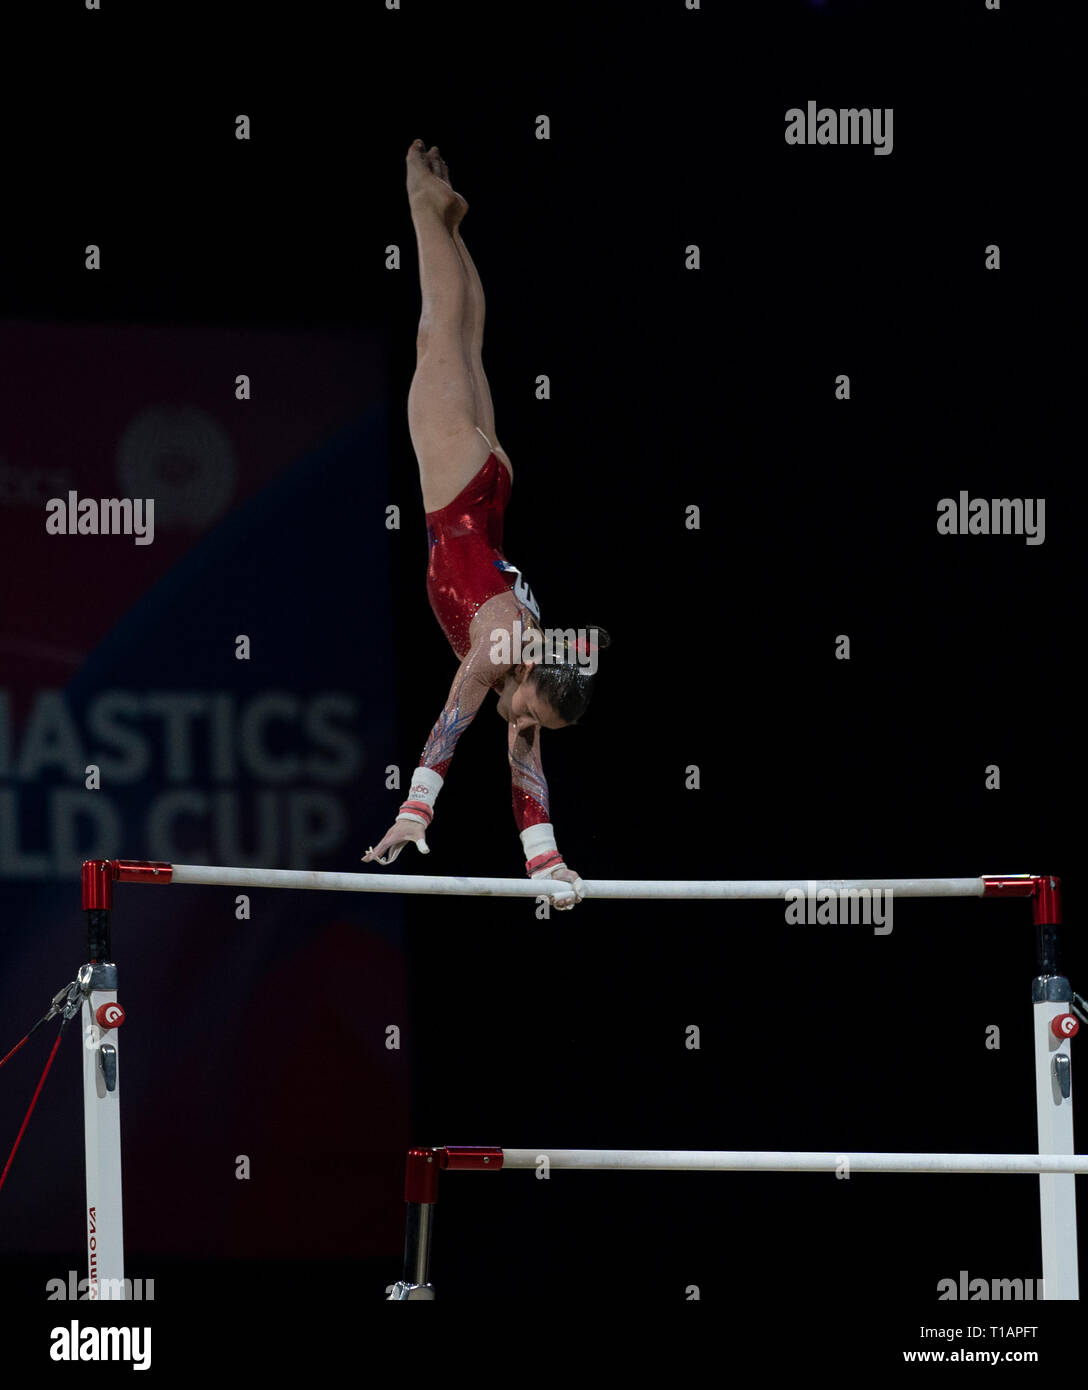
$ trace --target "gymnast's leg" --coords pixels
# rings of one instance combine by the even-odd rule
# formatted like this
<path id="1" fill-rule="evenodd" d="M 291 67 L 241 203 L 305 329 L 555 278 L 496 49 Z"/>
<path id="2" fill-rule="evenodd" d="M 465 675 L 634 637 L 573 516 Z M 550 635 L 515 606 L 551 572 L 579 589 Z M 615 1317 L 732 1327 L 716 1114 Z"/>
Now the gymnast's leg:
<path id="1" fill-rule="evenodd" d="M 482 350 L 485 314 L 485 300 L 482 284 L 474 262 L 464 242 L 459 223 L 453 227 L 453 238 L 468 276 L 470 290 L 465 318 L 463 336 L 473 382 L 477 424 L 490 443 L 494 452 L 506 465 L 512 476 L 512 467 L 508 455 L 497 441 L 493 403 L 482 361 Z M 448 170 L 444 162 L 438 159 L 442 177 L 449 181 Z"/>
<path id="2" fill-rule="evenodd" d="M 453 235 L 468 206 L 438 171 L 445 169 L 435 148 L 426 153 L 417 139 L 407 153 L 407 189 L 418 248 L 422 305 L 417 338 L 417 363 L 408 398 L 409 429 L 420 470 L 424 509 L 431 512 L 446 506 L 478 472 L 490 450 L 480 430 L 493 442 L 490 395 L 480 365 L 474 374 L 474 360 L 478 361 L 477 337 L 482 341 L 482 291 L 472 262 L 463 258 Z"/>

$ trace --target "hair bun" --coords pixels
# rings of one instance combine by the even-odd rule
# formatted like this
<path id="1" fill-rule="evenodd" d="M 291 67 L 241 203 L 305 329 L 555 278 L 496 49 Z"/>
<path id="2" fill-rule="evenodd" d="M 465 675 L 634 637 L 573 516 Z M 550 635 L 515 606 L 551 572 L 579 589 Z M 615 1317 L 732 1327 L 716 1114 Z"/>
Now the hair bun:
<path id="1" fill-rule="evenodd" d="M 596 657 L 599 651 L 606 649 L 610 644 L 611 640 L 607 631 L 599 627 L 578 630 L 586 636 L 579 635 L 571 645 L 568 641 L 567 660 L 581 665 Z"/>
<path id="2" fill-rule="evenodd" d="M 598 667 L 597 654 L 611 645 L 611 636 L 601 626 L 578 629 L 547 629 L 546 642 L 547 656 L 533 668 L 531 678 L 539 694 L 548 701 L 561 719 L 568 724 L 577 723 L 588 703 L 594 686 Z"/>

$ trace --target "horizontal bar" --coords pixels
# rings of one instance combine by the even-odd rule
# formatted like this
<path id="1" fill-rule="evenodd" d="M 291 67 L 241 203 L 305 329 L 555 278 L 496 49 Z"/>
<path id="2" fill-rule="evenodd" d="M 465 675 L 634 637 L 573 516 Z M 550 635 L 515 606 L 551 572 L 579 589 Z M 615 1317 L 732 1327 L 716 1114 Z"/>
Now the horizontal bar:
<path id="1" fill-rule="evenodd" d="M 403 875 L 218 867 L 175 864 L 165 882 L 251 888 L 274 888 L 463 896 L 537 897 L 541 895 L 568 896 L 571 890 L 563 881 L 449 876 Z M 890 891 L 901 897 L 983 897 L 986 880 L 982 877 L 962 878 L 780 880 L 731 881 L 591 880 L 584 883 L 585 898 L 638 899 L 784 899 L 787 893 Z"/>
<path id="2" fill-rule="evenodd" d="M 502 1168 L 536 1168 L 544 1157 L 550 1168 L 597 1170 L 770 1171 L 835 1171 L 847 1165 L 850 1172 L 947 1173 L 1088 1173 L 1088 1155 L 917 1153 L 843 1153 L 750 1151 L 678 1151 L 503 1148 Z"/>
<path id="3" fill-rule="evenodd" d="M 174 864 L 172 882 L 178 884 L 197 884 L 251 888 L 307 889 L 333 891 L 471 896 L 514 896 L 535 897 L 566 886 L 551 882 L 545 887 L 542 883 L 527 879 L 480 878 L 415 875 L 388 875 L 381 873 L 345 873 L 322 871 L 276 870 L 257 868 L 224 868 Z"/>

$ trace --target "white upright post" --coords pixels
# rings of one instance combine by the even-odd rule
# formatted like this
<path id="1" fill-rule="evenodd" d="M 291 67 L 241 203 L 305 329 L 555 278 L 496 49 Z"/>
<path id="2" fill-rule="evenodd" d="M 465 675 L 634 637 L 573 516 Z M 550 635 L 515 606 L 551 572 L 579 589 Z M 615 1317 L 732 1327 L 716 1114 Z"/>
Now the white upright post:
<path id="1" fill-rule="evenodd" d="M 1068 979 L 1059 975 L 1042 975 L 1033 980 L 1034 1028 L 1037 1094 L 1038 1145 L 1040 1153 L 1073 1155 L 1074 1145 L 1070 1042 L 1079 1025 L 1071 1010 L 1072 992 Z M 1075 1175 L 1071 1174 L 1039 1174 L 1042 1248 L 1043 1294 L 1045 1300 L 1079 1300 Z"/>
<path id="2" fill-rule="evenodd" d="M 89 1297 L 95 1300 L 124 1298 L 124 1279 L 118 1053 L 117 1027 L 124 1015 L 117 1002 L 117 969 L 113 963 L 91 964 L 90 988 L 82 1004 L 82 1026 L 87 1208 L 85 1215 L 87 1235 Z"/>

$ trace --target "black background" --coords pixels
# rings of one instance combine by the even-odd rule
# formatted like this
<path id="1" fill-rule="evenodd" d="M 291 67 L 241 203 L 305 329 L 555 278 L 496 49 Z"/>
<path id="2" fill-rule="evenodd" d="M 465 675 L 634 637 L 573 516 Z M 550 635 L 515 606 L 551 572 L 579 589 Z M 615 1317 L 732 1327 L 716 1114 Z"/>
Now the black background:
<path id="1" fill-rule="evenodd" d="M 392 547 L 401 756 L 422 747 L 454 667 L 424 596 L 422 510 L 404 414 L 420 298 L 401 161 L 412 138 L 438 144 L 471 208 L 462 228 L 489 297 L 484 353 L 500 437 L 516 469 L 505 550 L 528 575 L 549 625 L 605 624 L 613 637 L 592 707 L 578 728 L 544 739 L 559 848 L 585 878 L 724 878 L 1056 872 L 1065 878 L 1067 922 L 1081 918 L 1077 693 L 1081 487 L 1067 413 L 1074 386 L 1065 315 L 1062 51 L 1069 37 L 1022 6 L 828 4 L 433 6 L 267 14 L 261 9 L 65 12 L 32 54 L 44 86 L 8 102 L 9 204 L 2 285 L 7 318 L 381 328 L 388 345 L 393 496 L 409 520 Z M 505 902 L 410 900 L 414 1142 L 609 1147 L 1030 1152 L 1036 1146 L 1030 996 L 1035 940 L 1024 904 L 900 900 L 888 938 L 857 928 L 785 928 L 779 905 L 590 903 L 543 924 Z M 560 1341 L 584 1310 L 665 1309 L 694 1284 L 722 1342 L 722 1363 L 776 1346 L 784 1364 L 897 1363 L 923 1324 L 1039 1322 L 1044 1364 L 1060 1365 L 1065 1307 L 970 1311 L 934 1298 L 943 1276 L 1030 1277 L 1039 1274 L 1037 1186 L 1030 1178 L 555 1173 L 547 1184 L 513 1173 L 444 1179 L 432 1271 L 443 1303 L 502 1302 Z M 153 1322 L 161 1374 L 194 1362 L 216 1338 L 242 1337 L 262 1367 L 275 1359 L 259 1328 L 322 1359 L 340 1329 L 388 1326 L 373 1305 L 400 1269 L 392 1262 L 205 1266 L 197 1342 L 175 1289 L 195 1272 L 161 1263 Z M 427 872 L 521 873 L 499 726 L 487 710 L 463 738 L 434 822 Z M 783 114 L 808 102 L 894 108 L 894 152 L 785 145 Z M 974 497 L 1045 497 L 1047 539 L 937 536 L 936 504 L 964 488 Z M 96 278 L 57 269 L 66 245 L 107 235 L 124 246 L 126 267 Z M 254 119 L 249 144 L 218 138 L 240 110 Z M 1081 990 L 1083 949 L 1069 936 L 1062 965 Z M 343 593 L 346 625 L 365 614 L 366 595 Z M 983 268 L 988 244 L 1001 246 L 1001 272 Z M 985 790 L 986 765 L 1000 765 L 1001 791 Z M 851 401 L 834 399 L 838 373 L 851 377 Z M 551 116 L 551 140 L 533 138 L 538 114 Z M 850 635 L 851 660 L 834 660 L 837 635 Z M 701 1028 L 700 1051 L 683 1047 L 687 1025 Z"/>

